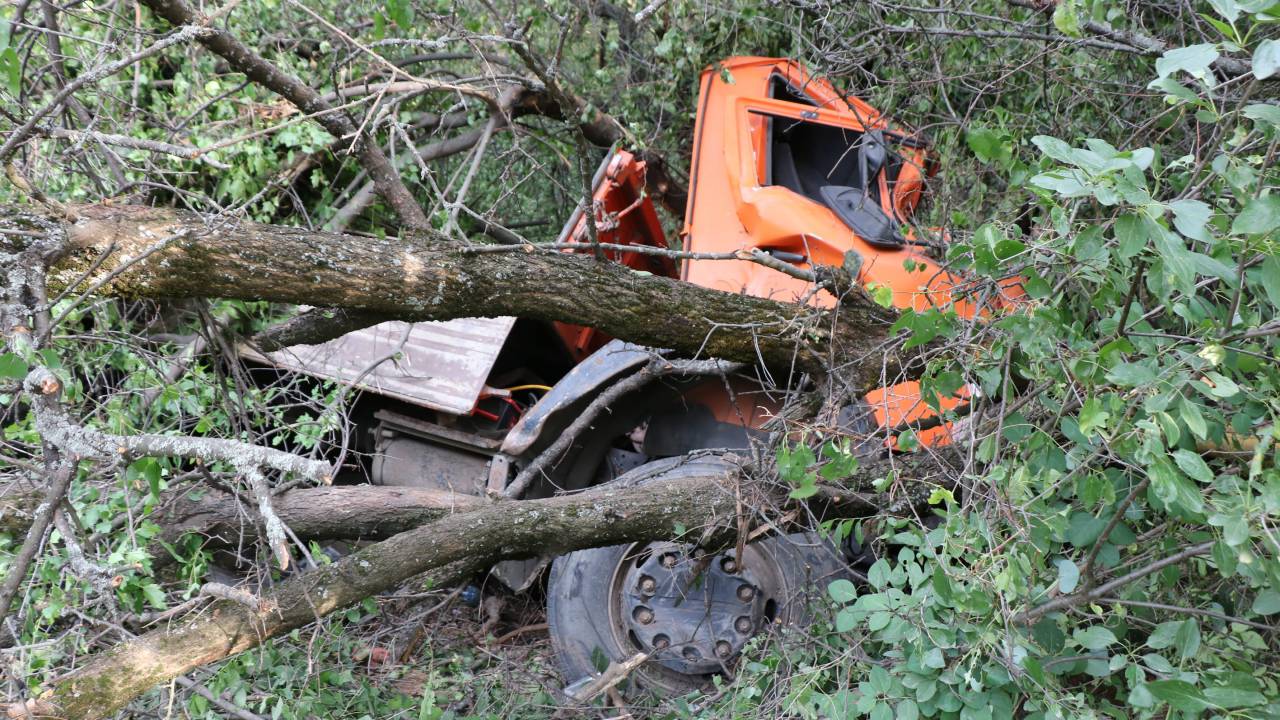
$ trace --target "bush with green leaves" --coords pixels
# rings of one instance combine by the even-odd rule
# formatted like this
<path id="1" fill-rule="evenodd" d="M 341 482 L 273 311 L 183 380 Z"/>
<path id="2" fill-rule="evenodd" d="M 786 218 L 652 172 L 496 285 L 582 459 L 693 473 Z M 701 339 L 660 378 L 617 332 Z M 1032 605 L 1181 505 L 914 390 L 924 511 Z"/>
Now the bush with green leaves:
<path id="1" fill-rule="evenodd" d="M 1011 223 L 990 221 L 949 247 L 951 266 L 995 284 L 1016 277 L 1025 293 L 1005 314 L 968 325 L 946 308 L 906 314 L 899 324 L 917 340 L 948 339 L 954 352 L 932 363 L 922 386 L 944 397 L 964 384 L 974 390 L 970 474 L 931 498 L 936 525 L 905 518 L 867 529 L 880 553 L 860 583 L 837 579 L 828 588 L 836 613 L 823 651 L 803 658 L 811 673 L 792 677 L 790 694 L 778 703 L 804 717 L 918 718 L 1274 717 L 1280 714 L 1280 470 L 1277 465 L 1280 311 L 1280 197 L 1273 157 L 1280 142 L 1280 112 L 1262 85 L 1277 70 L 1269 4 L 1218 1 L 1208 19 L 1222 36 L 1215 42 L 1168 49 L 1155 63 L 1147 112 L 1172 128 L 1193 127 L 1206 141 L 1182 155 L 1179 142 L 1127 148 L 1085 134 L 1059 138 L 981 126 L 968 131 L 968 146 L 1002 175 L 1012 191 L 1034 200 L 1037 222 L 1029 235 Z M 1212 66 L 1226 52 L 1252 55 L 1252 74 L 1223 81 Z M 726 708 L 777 679 L 748 665 L 744 684 Z M 787 478 L 798 452 L 784 449 L 778 467 Z M 807 449 L 802 458 L 816 468 L 832 466 L 834 453 L 821 463 Z M 803 495 L 814 475 L 790 471 Z"/>

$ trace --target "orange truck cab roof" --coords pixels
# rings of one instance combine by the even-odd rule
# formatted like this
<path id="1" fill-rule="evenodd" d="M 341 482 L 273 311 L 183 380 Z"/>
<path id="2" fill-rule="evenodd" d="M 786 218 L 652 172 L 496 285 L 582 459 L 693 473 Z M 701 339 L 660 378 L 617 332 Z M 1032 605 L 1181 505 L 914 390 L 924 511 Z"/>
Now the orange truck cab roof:
<path id="1" fill-rule="evenodd" d="M 933 171 L 925 142 L 909 131 L 888 122 L 880 112 L 860 99 L 842 95 L 826 80 L 813 76 L 794 60 L 736 56 L 702 73 L 690 179 L 690 196 L 682 233 L 685 249 L 694 252 L 726 252 L 759 249 L 800 267 L 845 264 L 846 252 L 858 254 L 859 282 L 892 288 L 894 306 L 921 310 L 949 300 L 947 279 L 904 227 L 921 198 L 925 178 Z M 690 260 L 683 265 L 682 278 L 705 287 L 794 301 L 808 292 L 809 284 L 750 261 Z M 851 198 L 860 217 L 851 221 L 833 208 Z M 817 304 L 832 305 L 836 299 L 824 294 L 814 297 Z"/>
<path id="2" fill-rule="evenodd" d="M 865 101 L 844 95 L 793 60 L 736 56 L 702 72 L 690 178 L 690 196 L 682 232 L 684 249 L 691 252 L 732 252 L 757 249 L 804 269 L 825 265 L 856 267 L 860 284 L 890 288 L 893 306 L 920 311 L 949 303 L 954 281 L 915 240 L 905 224 L 921 200 L 925 179 L 935 171 L 925 140 L 892 122 Z M 688 260 L 682 266 L 682 278 L 699 285 L 786 301 L 806 298 L 811 304 L 831 306 L 837 301 L 828 293 L 813 294 L 809 283 L 750 261 Z M 881 426 L 893 427 L 932 415 L 915 381 L 874 390 L 866 398 Z M 945 443 L 950 439 L 946 427 L 921 432 L 925 443 Z M 942 398 L 942 407 L 954 407 L 961 399 Z"/>
<path id="3" fill-rule="evenodd" d="M 964 317 L 978 310 L 953 292 L 964 282 L 942 269 L 927 244 L 917 239 L 908 222 L 923 196 L 925 181 L 936 169 L 926 139 L 892 122 L 865 101 L 842 93 L 792 59 L 735 56 L 704 70 L 700 80 L 689 194 L 681 237 L 685 252 L 747 255 L 757 249 L 804 270 L 823 265 L 855 268 L 860 285 L 889 290 L 892 306 L 918 311 L 948 306 Z M 623 149 L 606 158 L 597 176 L 593 201 L 599 243 L 668 247 L 642 186 L 644 162 Z M 812 284 L 751 260 L 685 259 L 678 277 L 695 284 L 725 291 L 831 307 L 838 301 L 829 293 L 812 293 Z M 919 384 L 912 381 L 874 390 L 865 397 L 881 426 L 891 428 L 935 414 L 922 400 Z M 593 330 L 562 325 L 559 329 L 574 356 L 581 359 L 607 340 Z M 609 256 L 639 269 L 674 275 L 670 266 L 652 266 L 653 256 L 625 250 Z M 579 212 L 567 225 L 561 241 L 579 244 L 588 240 L 585 220 Z M 920 432 L 920 441 L 933 444 L 949 442 L 947 426 Z M 963 403 L 963 388 L 959 397 L 938 399 L 942 408 Z"/>

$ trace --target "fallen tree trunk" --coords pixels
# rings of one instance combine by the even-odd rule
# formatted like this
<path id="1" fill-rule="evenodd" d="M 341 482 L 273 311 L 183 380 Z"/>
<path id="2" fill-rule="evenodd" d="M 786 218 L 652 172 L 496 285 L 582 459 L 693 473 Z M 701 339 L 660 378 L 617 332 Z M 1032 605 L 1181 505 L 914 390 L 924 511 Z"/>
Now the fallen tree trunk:
<path id="1" fill-rule="evenodd" d="M 381 540 L 454 513 L 475 510 L 487 504 L 483 498 L 440 490 L 422 488 L 358 485 L 293 489 L 274 497 L 273 506 L 276 515 L 299 539 L 307 540 Z M 258 541 L 258 528 L 252 515 L 244 510 L 244 502 L 224 492 L 187 492 L 151 518 L 163 528 L 159 539 L 171 543 L 185 533 L 201 534 L 220 544 Z"/>
<path id="2" fill-rule="evenodd" d="M 738 520 L 743 508 L 766 507 L 785 502 L 785 490 L 744 480 L 740 467 L 723 461 L 699 461 L 698 471 L 678 480 L 656 479 L 637 486 L 606 485 L 575 495 L 536 500 L 484 502 L 484 507 L 449 515 L 366 548 L 331 565 L 321 567 L 283 583 L 254 606 L 224 599 L 173 627 L 153 631 L 93 657 L 38 698 L 6 708 L 10 717 L 34 716 L 90 720 L 110 716 L 150 688 L 204 665 L 243 651 L 423 573 L 435 571 L 438 579 L 453 580 L 484 568 L 501 559 L 539 554 L 558 554 L 586 547 L 675 538 L 677 525 L 688 528 L 694 539 L 709 544 L 728 542 L 740 528 Z M 848 481 L 848 498 L 837 498 L 833 507 L 847 514 L 875 514 L 879 505 L 855 493 L 889 466 L 889 461 L 869 463 Z M 898 481 L 912 487 L 936 484 L 940 465 L 929 457 L 915 457 L 897 465 Z"/>
<path id="3" fill-rule="evenodd" d="M 422 232 L 401 238 L 380 238 L 209 218 L 190 212 L 160 208 L 87 206 L 76 208 L 77 220 L 65 226 L 69 249 L 50 271 L 50 286 L 62 287 L 79 282 L 99 293 L 132 298 L 218 297 L 345 308 L 383 317 L 418 321 L 505 315 L 591 326 L 620 339 L 694 355 L 821 371 L 833 355 L 850 368 L 850 381 L 868 389 L 879 385 L 882 372 L 893 376 L 906 364 L 886 342 L 894 314 L 861 296 L 841 305 L 837 315 L 803 305 L 717 291 L 666 278 L 638 273 L 620 265 L 574 254 L 543 252 L 477 253 L 462 244 Z M 13 208 L 0 211 L 0 222 L 50 223 L 56 220 Z"/>

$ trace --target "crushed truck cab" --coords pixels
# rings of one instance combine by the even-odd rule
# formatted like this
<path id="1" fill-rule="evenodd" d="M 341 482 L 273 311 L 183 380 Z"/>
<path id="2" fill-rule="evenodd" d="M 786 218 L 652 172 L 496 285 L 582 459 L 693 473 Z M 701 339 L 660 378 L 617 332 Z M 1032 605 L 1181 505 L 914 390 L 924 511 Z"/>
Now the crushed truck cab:
<path id="1" fill-rule="evenodd" d="M 570 217 L 557 241 L 557 251 L 595 254 L 605 261 L 723 291 L 833 308 L 839 299 L 771 266 L 782 262 L 803 270 L 840 265 L 897 308 L 918 311 L 944 305 L 965 316 L 976 312 L 962 301 L 951 304 L 963 283 L 939 266 L 936 238 L 922 237 L 909 222 L 935 169 L 926 140 L 788 59 L 737 56 L 704 71 L 700 82 L 687 207 L 678 236 L 669 237 L 645 189 L 645 162 L 624 147 L 608 154 L 593 179 L 593 198 Z M 294 347 L 259 358 L 267 363 L 364 388 L 354 450 L 371 482 L 500 494 L 535 461 L 538 471 L 520 495 L 536 498 L 628 477 L 628 483 L 677 478 L 693 464 L 711 462 L 693 450 L 746 447 L 766 435 L 759 427 L 780 410 L 783 392 L 758 381 L 768 370 L 710 378 L 667 378 L 611 400 L 609 409 L 542 459 L 596 398 L 642 370 L 659 351 L 622 343 L 591 328 L 500 318 L 431 323 L 386 323 L 318 346 Z M 695 583 L 707 561 L 676 542 L 585 550 L 555 559 L 548 583 L 548 621 L 563 671 L 571 686 L 590 680 L 599 658 L 618 662 L 645 652 L 651 659 L 631 677 L 635 686 L 672 692 L 700 685 L 738 654 L 750 637 L 768 625 L 806 620 L 805 597 L 823 591 L 826 579 L 842 574 L 858 552 L 805 534 L 765 538 L 714 558 L 706 582 Z M 914 381 L 875 390 L 840 416 L 841 428 L 878 453 L 891 449 L 888 429 L 932 415 Z M 537 580 L 550 558 L 536 558 L 495 567 L 497 577 L 518 590 Z M 926 444 L 949 443 L 949 426 L 939 423 L 918 436 Z M 769 265 L 750 259 L 755 252 L 771 256 Z"/>

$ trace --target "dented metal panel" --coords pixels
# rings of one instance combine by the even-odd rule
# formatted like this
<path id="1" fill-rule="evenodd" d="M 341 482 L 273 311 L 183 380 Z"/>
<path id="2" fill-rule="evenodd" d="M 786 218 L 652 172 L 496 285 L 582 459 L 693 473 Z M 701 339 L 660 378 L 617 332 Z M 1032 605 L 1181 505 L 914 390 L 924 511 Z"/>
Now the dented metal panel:
<path id="1" fill-rule="evenodd" d="M 350 333 L 320 345 L 298 345 L 268 354 L 264 360 L 275 366 L 345 383 L 354 383 L 361 389 L 452 414 L 467 414 L 473 409 L 494 364 L 515 321 L 513 317 L 456 319 L 448 321 L 411 323 L 392 321 Z"/>

